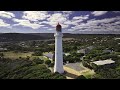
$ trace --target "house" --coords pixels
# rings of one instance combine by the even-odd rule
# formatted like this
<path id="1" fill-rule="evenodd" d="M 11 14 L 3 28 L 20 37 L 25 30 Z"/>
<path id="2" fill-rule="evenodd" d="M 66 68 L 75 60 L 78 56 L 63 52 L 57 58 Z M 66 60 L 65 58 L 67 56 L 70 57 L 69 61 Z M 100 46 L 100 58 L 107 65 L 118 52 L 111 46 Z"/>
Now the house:
<path id="1" fill-rule="evenodd" d="M 36 45 L 35 47 L 40 47 Z"/>
<path id="2" fill-rule="evenodd" d="M 114 51 L 110 50 L 103 50 L 104 53 L 112 53 Z"/>
<path id="3" fill-rule="evenodd" d="M 87 54 L 88 52 L 88 50 L 86 49 L 81 49 L 76 51 L 78 52 L 76 53 L 82 53 Z"/>
<path id="4" fill-rule="evenodd" d="M 77 50 L 77 53 L 81 53 L 88 54 L 91 50 L 87 48 L 83 49 Z"/>
<path id="5" fill-rule="evenodd" d="M 81 59 L 79 60 L 83 60 L 85 57 L 85 56 L 83 56 L 79 58 Z"/>
<path id="6" fill-rule="evenodd" d="M 44 53 L 43 56 L 51 60 L 53 60 L 55 56 L 52 52 L 48 52 L 50 53 Z M 62 53 L 67 56 L 71 54 L 69 53 Z"/>
<path id="7" fill-rule="evenodd" d="M 6 51 L 8 49 L 6 48 L 0 48 L 0 51 Z"/>
<path id="8" fill-rule="evenodd" d="M 64 52 L 62 53 L 66 56 L 69 56 L 71 54 L 69 53 L 64 53 Z"/>
<path id="9" fill-rule="evenodd" d="M 95 47 L 92 46 L 90 46 L 84 49 L 77 50 L 77 53 L 82 53 L 87 54 Z"/>
<path id="10" fill-rule="evenodd" d="M 120 38 L 115 38 L 115 40 L 119 40 Z"/>
<path id="11" fill-rule="evenodd" d="M 87 49 L 91 50 L 95 47 L 92 46 L 88 46 L 90 47 L 87 47 Z"/>
<path id="12" fill-rule="evenodd" d="M 97 65 L 98 66 L 106 65 L 113 64 L 116 62 L 110 59 L 106 59 L 108 60 L 102 60 L 91 62 Z"/>
<path id="13" fill-rule="evenodd" d="M 47 53 L 42 54 L 45 55 L 43 56 L 51 60 L 53 60 L 53 58 L 54 54 L 51 52 Z"/>

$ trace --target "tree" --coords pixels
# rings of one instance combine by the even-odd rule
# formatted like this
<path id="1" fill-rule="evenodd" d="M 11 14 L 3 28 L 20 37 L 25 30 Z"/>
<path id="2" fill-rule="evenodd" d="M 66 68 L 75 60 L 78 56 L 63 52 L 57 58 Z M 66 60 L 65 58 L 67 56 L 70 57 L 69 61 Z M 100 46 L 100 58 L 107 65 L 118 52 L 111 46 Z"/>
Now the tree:
<path id="1" fill-rule="evenodd" d="M 36 56 L 42 56 L 42 52 L 40 51 L 36 51 L 31 55 Z"/>
<path id="2" fill-rule="evenodd" d="M 34 58 L 33 61 L 35 64 L 43 64 L 44 62 L 44 60 L 42 60 L 39 58 Z"/>
<path id="3" fill-rule="evenodd" d="M 98 68 L 98 66 L 96 64 L 92 63 L 89 65 L 93 68 L 91 69 L 97 70 Z"/>
<path id="4" fill-rule="evenodd" d="M 32 41 L 30 44 L 31 47 L 34 47 L 36 45 L 36 41 Z"/>
<path id="5" fill-rule="evenodd" d="M 50 65 L 51 64 L 51 60 L 47 60 L 46 59 L 45 64 Z"/>
<path id="6" fill-rule="evenodd" d="M 80 57 L 85 55 L 83 54 L 85 53 L 78 53 L 78 54 Z"/>
<path id="7" fill-rule="evenodd" d="M 87 78 L 83 75 L 81 75 L 76 78 L 77 79 L 85 79 Z"/>
<path id="8" fill-rule="evenodd" d="M 54 63 L 50 63 L 49 66 L 50 67 L 54 67 Z"/>
<path id="9" fill-rule="evenodd" d="M 30 56 L 27 56 L 26 59 L 29 60 L 30 58 Z"/>
<path id="10" fill-rule="evenodd" d="M 4 56 L 4 54 L 2 53 L 0 53 L 0 57 L 3 58 Z"/>
<path id="11" fill-rule="evenodd" d="M 61 74 L 54 74 L 46 67 L 47 66 L 43 64 L 39 64 L 37 65 L 38 64 L 33 64 L 33 62 L 29 60 L 10 60 L 5 58 L 4 60 L 0 60 L 0 62 L 3 62 L 1 63 L 0 64 L 0 79 L 65 79 L 66 77 Z"/>
<path id="12" fill-rule="evenodd" d="M 52 79 L 65 79 L 67 78 L 63 75 L 57 72 L 56 71 L 53 75 L 52 73 Z"/>
<path id="13" fill-rule="evenodd" d="M 97 56 L 92 59 L 95 61 L 97 61 L 101 59 L 101 57 L 99 56 Z"/>

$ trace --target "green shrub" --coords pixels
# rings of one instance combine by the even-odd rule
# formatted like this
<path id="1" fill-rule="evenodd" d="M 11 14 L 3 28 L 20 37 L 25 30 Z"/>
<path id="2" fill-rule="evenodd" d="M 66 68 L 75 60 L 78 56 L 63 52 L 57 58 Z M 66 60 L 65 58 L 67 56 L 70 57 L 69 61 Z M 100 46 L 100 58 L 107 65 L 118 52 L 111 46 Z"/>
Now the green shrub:
<path id="1" fill-rule="evenodd" d="M 46 59 L 45 64 L 50 65 L 51 64 L 51 60 L 47 60 Z"/>
<path id="2" fill-rule="evenodd" d="M 34 58 L 33 61 L 35 64 L 43 64 L 44 62 L 44 60 L 42 60 L 39 58 Z"/>
<path id="3" fill-rule="evenodd" d="M 42 52 L 40 51 L 36 51 L 31 55 L 36 56 L 42 56 Z"/>
<path id="4" fill-rule="evenodd" d="M 76 78 L 77 79 L 86 79 L 86 77 L 82 75 L 81 75 Z"/>

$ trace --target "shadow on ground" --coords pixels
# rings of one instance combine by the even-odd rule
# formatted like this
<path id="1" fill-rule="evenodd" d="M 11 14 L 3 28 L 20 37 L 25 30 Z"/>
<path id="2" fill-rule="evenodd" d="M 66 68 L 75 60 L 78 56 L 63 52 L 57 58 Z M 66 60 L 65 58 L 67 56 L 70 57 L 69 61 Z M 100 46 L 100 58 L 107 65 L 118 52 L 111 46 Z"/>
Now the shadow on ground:
<path id="1" fill-rule="evenodd" d="M 78 77 L 77 75 L 70 73 L 66 71 L 64 72 L 66 73 L 64 73 L 66 77 L 69 77 L 74 79 Z"/>

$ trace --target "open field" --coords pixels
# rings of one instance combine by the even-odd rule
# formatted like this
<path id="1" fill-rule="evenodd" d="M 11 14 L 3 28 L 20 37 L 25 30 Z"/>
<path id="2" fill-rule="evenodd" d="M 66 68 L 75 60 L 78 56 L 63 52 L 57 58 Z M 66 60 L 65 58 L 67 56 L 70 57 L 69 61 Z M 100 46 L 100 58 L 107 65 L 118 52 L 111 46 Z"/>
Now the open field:
<path id="1" fill-rule="evenodd" d="M 119 65 L 116 69 L 120 70 L 120 66 Z"/>
<path id="2" fill-rule="evenodd" d="M 77 71 L 82 71 L 86 69 L 82 66 L 80 66 L 80 63 L 71 63 L 67 64 L 64 66 L 69 67 Z"/>
<path id="3" fill-rule="evenodd" d="M 96 73 L 94 71 L 84 67 L 82 64 L 83 63 L 71 63 L 73 64 L 64 65 L 64 70 L 66 71 L 66 75 L 67 79 L 72 79 L 76 78 L 81 75 L 83 75 L 87 78 L 89 78 Z"/>
<path id="4" fill-rule="evenodd" d="M 17 58 L 21 57 L 26 58 L 28 56 L 30 56 L 30 58 L 33 52 L 23 53 L 20 52 L 16 53 L 11 51 L 9 52 L 1 52 L 3 53 L 5 58 L 17 59 Z"/>
<path id="5" fill-rule="evenodd" d="M 26 58 L 28 56 L 29 56 L 31 61 L 32 60 L 35 58 L 39 58 L 43 60 L 47 60 L 49 59 L 43 56 L 32 56 L 32 53 L 34 52 L 30 52 L 24 53 L 20 52 L 16 53 L 12 51 L 8 51 L 10 52 L 0 52 L 3 53 L 5 58 L 9 58 L 15 60 L 13 59 L 18 59 L 19 57 Z"/>
<path id="6" fill-rule="evenodd" d="M 63 41 L 73 40 L 75 38 L 63 38 Z"/>
<path id="7" fill-rule="evenodd" d="M 72 79 L 77 78 L 77 76 L 81 75 L 79 72 L 73 69 L 72 69 L 69 67 L 63 66 L 65 67 L 63 67 L 66 73 L 65 75 L 67 79 Z"/>
<path id="8" fill-rule="evenodd" d="M 83 75 L 88 79 L 92 77 L 91 76 L 95 74 L 96 73 L 92 70 L 88 69 L 87 71 L 80 73 Z"/>

